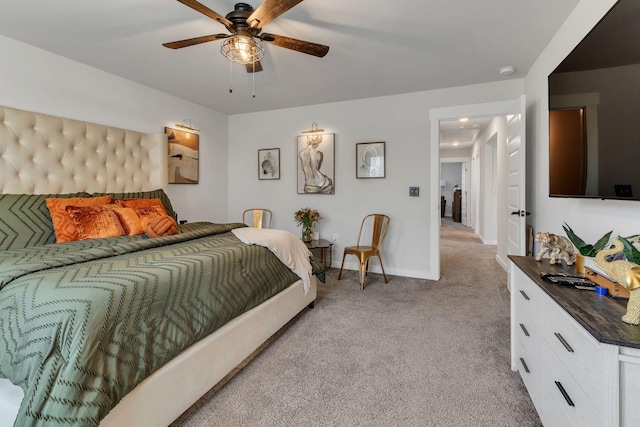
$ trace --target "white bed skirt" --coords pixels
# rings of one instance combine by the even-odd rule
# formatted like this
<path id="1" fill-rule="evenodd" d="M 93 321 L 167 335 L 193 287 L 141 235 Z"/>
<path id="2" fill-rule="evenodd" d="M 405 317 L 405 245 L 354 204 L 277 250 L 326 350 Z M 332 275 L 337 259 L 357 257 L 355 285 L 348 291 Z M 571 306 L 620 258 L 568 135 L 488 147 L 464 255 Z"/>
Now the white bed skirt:
<path id="1" fill-rule="evenodd" d="M 191 346 L 139 384 L 136 388 L 126 395 L 121 401 L 100 423 L 100 427 L 150 427 L 167 426 L 198 400 L 290 320 L 317 298 L 317 278 L 313 276 L 310 290 L 305 296 L 301 280 L 253 309 L 232 320 L 212 334 Z M 16 417 L 20 403 L 24 395 L 20 388 L 11 384 L 8 380 L 0 379 L 0 427 L 11 427 Z"/>

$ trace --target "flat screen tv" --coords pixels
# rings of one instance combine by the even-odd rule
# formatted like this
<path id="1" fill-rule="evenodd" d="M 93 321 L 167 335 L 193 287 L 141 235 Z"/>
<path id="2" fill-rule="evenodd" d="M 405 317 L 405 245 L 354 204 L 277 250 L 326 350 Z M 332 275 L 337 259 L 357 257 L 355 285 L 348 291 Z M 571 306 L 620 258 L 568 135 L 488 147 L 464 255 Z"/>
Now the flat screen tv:
<path id="1" fill-rule="evenodd" d="M 614 6 L 548 77 L 549 95 L 549 146 L 550 196 L 607 199 L 640 200 L 640 0 L 620 0 Z"/>

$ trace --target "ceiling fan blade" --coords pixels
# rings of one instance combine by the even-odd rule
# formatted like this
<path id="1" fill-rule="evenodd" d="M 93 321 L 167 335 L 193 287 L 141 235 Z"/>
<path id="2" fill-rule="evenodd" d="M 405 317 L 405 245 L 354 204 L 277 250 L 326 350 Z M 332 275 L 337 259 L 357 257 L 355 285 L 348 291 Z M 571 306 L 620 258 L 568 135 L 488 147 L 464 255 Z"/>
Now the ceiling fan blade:
<path id="1" fill-rule="evenodd" d="M 268 23 L 301 2 L 303 0 L 266 0 L 247 18 L 247 23 L 253 28 L 261 28 Z"/>
<path id="2" fill-rule="evenodd" d="M 248 73 L 251 73 L 263 71 L 263 69 L 260 61 L 256 61 L 255 63 L 251 64 L 246 64 L 246 69 Z M 255 68 L 254 66 L 255 64 Z"/>
<path id="3" fill-rule="evenodd" d="M 259 36 L 262 41 L 269 42 L 276 46 L 294 50 L 303 53 L 319 57 L 323 57 L 329 52 L 329 46 L 299 40 L 288 37 L 272 34 L 264 33 Z"/>
<path id="4" fill-rule="evenodd" d="M 233 26 L 232 22 L 227 19 L 223 16 L 217 13 L 195 0 L 177 0 L 187 6 L 217 21 L 226 26 Z"/>
<path id="5" fill-rule="evenodd" d="M 215 34 L 213 35 L 203 36 L 182 40 L 173 42 L 165 43 L 162 45 L 168 48 L 174 49 L 178 49 L 199 44 L 207 42 L 214 41 L 230 37 L 226 34 Z"/>

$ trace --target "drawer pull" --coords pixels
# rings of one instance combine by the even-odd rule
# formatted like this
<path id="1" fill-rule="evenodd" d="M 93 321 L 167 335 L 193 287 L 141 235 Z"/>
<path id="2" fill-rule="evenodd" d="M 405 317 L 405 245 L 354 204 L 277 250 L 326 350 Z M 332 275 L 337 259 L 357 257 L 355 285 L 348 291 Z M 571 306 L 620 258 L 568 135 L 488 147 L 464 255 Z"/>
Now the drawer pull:
<path id="1" fill-rule="evenodd" d="M 528 295 L 522 290 L 520 290 L 520 292 L 524 298 L 525 300 L 529 301 L 530 299 Z"/>
<path id="2" fill-rule="evenodd" d="M 520 358 L 521 363 L 526 373 L 530 373 L 530 371 L 526 363 L 523 358 Z"/>
<path id="3" fill-rule="evenodd" d="M 520 326 L 523 332 L 526 337 L 529 337 L 530 335 L 527 330 L 525 326 L 521 323 L 520 322 Z"/>
<path id="4" fill-rule="evenodd" d="M 555 383 L 558 388 L 569 406 L 575 407 L 575 405 L 562 385 L 559 381 L 555 381 Z"/>
<path id="5" fill-rule="evenodd" d="M 566 349 L 567 351 L 573 353 L 574 351 L 573 349 L 564 338 L 561 334 L 556 332 L 555 335 L 558 339 L 563 345 Z"/>

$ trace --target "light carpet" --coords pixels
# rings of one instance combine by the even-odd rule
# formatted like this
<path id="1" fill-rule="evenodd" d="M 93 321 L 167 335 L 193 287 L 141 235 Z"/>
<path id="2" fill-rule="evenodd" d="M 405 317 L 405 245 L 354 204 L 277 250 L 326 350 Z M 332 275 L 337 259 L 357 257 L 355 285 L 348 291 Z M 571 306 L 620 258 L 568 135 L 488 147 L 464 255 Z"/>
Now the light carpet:
<path id="1" fill-rule="evenodd" d="M 338 269 L 329 269 L 326 284 L 320 284 L 315 309 L 305 310 L 286 326 L 241 369 L 231 375 L 178 419 L 172 426 L 519 426 L 541 426 L 539 419 L 519 375 L 510 370 L 509 295 L 506 285 L 506 274 L 495 259 L 495 247 L 481 245 L 479 238 L 457 224 L 442 227 L 441 254 L 441 278 L 438 282 L 393 276 L 387 285 L 381 275 L 369 274 L 364 291 L 360 290 L 356 271 L 345 272 L 341 281 L 337 281 Z"/>

